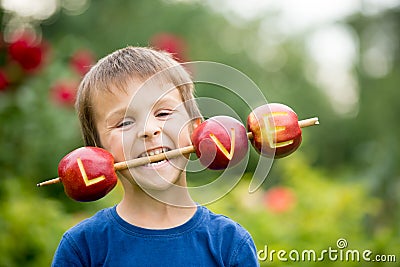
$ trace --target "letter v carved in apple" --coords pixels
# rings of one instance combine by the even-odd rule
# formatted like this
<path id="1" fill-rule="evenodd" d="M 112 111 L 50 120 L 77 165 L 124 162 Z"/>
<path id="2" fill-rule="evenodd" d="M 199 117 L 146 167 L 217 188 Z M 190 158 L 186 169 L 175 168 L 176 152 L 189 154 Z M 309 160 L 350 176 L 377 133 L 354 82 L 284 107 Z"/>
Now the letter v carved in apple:
<path id="1" fill-rule="evenodd" d="M 192 133 L 191 138 L 194 147 L 201 164 L 209 169 L 218 170 L 233 166 L 240 162 L 245 156 L 248 150 L 248 140 L 246 130 L 242 123 L 232 117 L 226 116 L 216 116 L 210 118 L 199 125 Z"/>

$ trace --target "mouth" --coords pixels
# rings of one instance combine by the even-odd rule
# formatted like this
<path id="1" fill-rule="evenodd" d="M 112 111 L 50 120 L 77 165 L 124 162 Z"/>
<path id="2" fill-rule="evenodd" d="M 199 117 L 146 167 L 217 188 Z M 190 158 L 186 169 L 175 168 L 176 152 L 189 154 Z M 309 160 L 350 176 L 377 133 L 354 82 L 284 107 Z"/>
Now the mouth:
<path id="1" fill-rule="evenodd" d="M 151 149 L 150 149 L 140 154 L 139 157 L 145 157 L 157 155 L 162 154 L 171 150 L 170 148 L 164 147 L 159 147 Z M 150 163 L 143 165 L 145 167 L 156 167 L 161 165 L 167 162 L 169 160 L 167 159 L 163 159 L 165 160 L 161 160 Z"/>

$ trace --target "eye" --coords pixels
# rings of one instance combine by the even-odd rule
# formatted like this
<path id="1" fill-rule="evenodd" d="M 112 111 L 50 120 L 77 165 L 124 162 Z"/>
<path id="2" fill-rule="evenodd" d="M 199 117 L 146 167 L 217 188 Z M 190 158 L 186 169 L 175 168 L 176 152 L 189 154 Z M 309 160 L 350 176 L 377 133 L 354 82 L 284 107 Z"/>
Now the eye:
<path id="1" fill-rule="evenodd" d="M 172 110 L 162 109 L 164 110 L 160 110 L 156 113 L 156 117 L 163 118 L 165 118 L 169 116 L 173 113 L 173 110 Z"/>
<path id="2" fill-rule="evenodd" d="M 134 124 L 134 121 L 130 119 L 126 119 L 124 120 L 116 126 L 118 127 L 116 128 L 124 128 L 133 124 Z"/>

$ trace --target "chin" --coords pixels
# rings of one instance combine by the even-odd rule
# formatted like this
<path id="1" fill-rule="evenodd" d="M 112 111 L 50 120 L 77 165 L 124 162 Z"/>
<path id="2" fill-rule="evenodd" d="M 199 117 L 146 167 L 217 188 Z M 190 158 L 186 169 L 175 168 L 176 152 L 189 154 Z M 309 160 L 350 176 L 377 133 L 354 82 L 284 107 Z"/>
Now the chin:
<path id="1" fill-rule="evenodd" d="M 138 185 L 145 191 L 166 191 L 174 185 L 174 184 L 167 181 L 161 178 L 160 179 L 159 181 L 149 181 L 139 182 Z"/>
<path id="2" fill-rule="evenodd" d="M 135 168 L 130 171 L 130 178 L 129 180 L 133 182 L 144 190 L 164 191 L 170 188 L 175 185 L 182 186 L 186 183 L 182 182 L 184 171 L 184 167 L 187 161 L 185 158 L 184 163 L 182 159 L 179 160 L 173 159 L 172 160 L 154 167 L 150 166 L 142 166 Z"/>

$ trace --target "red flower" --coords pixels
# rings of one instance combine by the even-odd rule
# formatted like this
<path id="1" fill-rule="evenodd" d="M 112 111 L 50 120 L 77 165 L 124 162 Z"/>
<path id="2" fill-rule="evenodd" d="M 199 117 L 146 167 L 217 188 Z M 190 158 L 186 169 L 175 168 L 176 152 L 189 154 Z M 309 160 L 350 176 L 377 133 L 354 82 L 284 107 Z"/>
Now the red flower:
<path id="1" fill-rule="evenodd" d="M 291 209 L 294 205 L 296 201 L 296 198 L 293 192 L 293 191 L 288 188 L 282 187 L 275 187 L 266 191 L 264 198 L 265 204 L 266 206 L 270 211 L 278 213 L 287 211 Z"/>
<path id="2" fill-rule="evenodd" d="M 36 44 L 31 36 L 25 34 L 20 37 L 10 44 L 8 50 L 10 57 L 17 62 L 18 62 L 21 67 L 26 71 L 31 71 L 36 70 L 40 66 L 43 61 L 44 55 L 44 49 L 45 51 L 44 45 L 40 43 Z"/>
<path id="3" fill-rule="evenodd" d="M 186 53 L 187 47 L 185 41 L 180 37 L 176 35 L 169 33 L 160 33 L 153 36 L 150 41 L 150 44 L 156 48 L 160 49 L 170 53 L 178 60 L 182 62 L 186 61 Z"/>
<path id="4" fill-rule="evenodd" d="M 75 82 L 67 81 L 58 81 L 51 89 L 51 97 L 54 102 L 67 106 L 73 106 L 75 102 L 77 89 L 77 86 Z"/>
<path id="5" fill-rule="evenodd" d="M 83 76 L 89 71 L 91 67 L 95 62 L 95 58 L 92 52 L 88 50 L 79 50 L 73 54 L 70 61 L 70 65 L 72 69 L 76 71 L 79 75 Z"/>
<path id="6" fill-rule="evenodd" d="M 6 74 L 3 70 L 0 70 L 0 91 L 5 91 L 7 88 L 9 84 L 9 82 L 8 78 Z"/>

